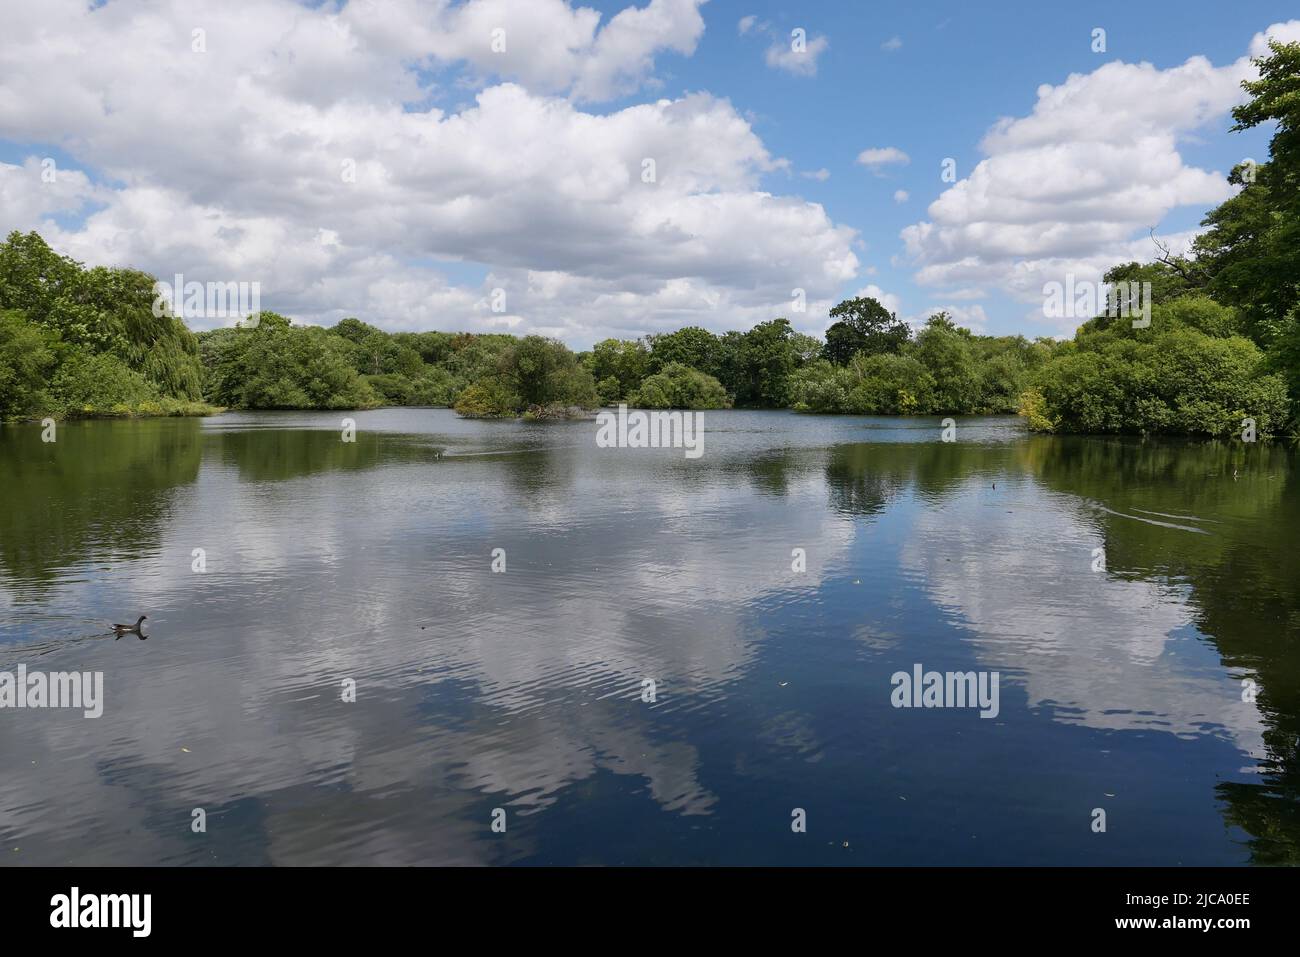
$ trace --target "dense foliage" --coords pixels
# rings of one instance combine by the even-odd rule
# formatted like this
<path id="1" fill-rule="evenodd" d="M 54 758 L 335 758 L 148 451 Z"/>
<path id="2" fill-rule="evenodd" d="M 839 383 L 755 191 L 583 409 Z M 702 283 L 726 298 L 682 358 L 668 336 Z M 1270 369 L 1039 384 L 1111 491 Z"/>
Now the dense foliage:
<path id="1" fill-rule="evenodd" d="M 315 326 L 293 327 L 286 317 L 264 311 L 253 328 L 221 329 L 202 335 L 202 354 L 208 374 L 207 397 L 217 404 L 242 408 L 269 409 L 319 408 L 324 409 L 364 408 L 380 404 L 373 389 L 350 364 L 344 339 Z"/>
<path id="2" fill-rule="evenodd" d="M 894 335 L 882 342 L 878 349 L 857 351 L 843 367 L 826 358 L 809 364 L 791 376 L 790 390 L 793 407 L 798 411 L 867 414 L 1007 413 L 1015 410 L 1032 374 L 1051 354 L 1052 345 L 1046 341 L 1031 342 L 1019 336 L 999 337 L 979 336 L 955 325 L 947 314 L 941 312 L 931 316 L 916 337 Z"/>
<path id="3" fill-rule="evenodd" d="M 181 321 L 168 314 L 154 315 L 154 278 L 133 269 L 88 268 L 53 251 L 38 234 L 12 232 L 0 246 L 0 418 L 128 414 L 189 414 L 206 410 L 201 403 L 202 375 L 196 338 Z"/>
<path id="4" fill-rule="evenodd" d="M 680 363 L 668 363 L 658 372 L 645 378 L 628 400 L 631 405 L 642 408 L 659 409 L 723 409 L 730 406 L 730 400 L 723 386 L 716 378 Z"/>
<path id="5" fill-rule="evenodd" d="M 842 366 L 847 365 L 856 354 L 875 355 L 899 352 L 910 337 L 909 327 L 873 298 L 858 297 L 841 303 L 830 310 L 830 318 L 837 320 L 827 329 L 823 356 L 829 361 Z"/>
<path id="6" fill-rule="evenodd" d="M 460 414 L 468 416 L 506 416 L 524 414 L 534 418 L 564 417 L 594 407 L 598 402 L 595 384 L 588 368 L 562 342 L 534 335 L 512 342 L 499 354 L 494 368 L 462 393 L 454 406 Z"/>

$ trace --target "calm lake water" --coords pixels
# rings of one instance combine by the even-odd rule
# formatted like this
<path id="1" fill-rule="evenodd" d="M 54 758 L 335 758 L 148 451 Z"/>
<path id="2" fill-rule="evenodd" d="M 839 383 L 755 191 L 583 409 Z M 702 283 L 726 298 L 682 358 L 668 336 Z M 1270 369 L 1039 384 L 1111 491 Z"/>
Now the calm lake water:
<path id="1" fill-rule="evenodd" d="M 0 428 L 0 669 L 103 672 L 103 717 L 56 709 L 0 709 L 0 860 L 8 864 L 176 864 L 1256 864 L 1300 861 L 1300 475 L 1291 445 L 1028 436 L 1014 418 L 959 419 L 956 443 L 942 443 L 937 418 L 804 417 L 782 412 L 706 412 L 704 452 L 597 448 L 595 422 L 538 425 L 460 420 L 444 409 L 356 412 L 356 442 L 341 442 L 339 413 L 228 414 L 211 419 L 65 423 L 48 445 L 36 425 Z M 967 708 L 894 708 L 892 674 L 924 670 L 999 673 L 998 716 Z M 149 641 L 105 636 L 106 624 L 149 615 Z M 192 831 L 193 809 L 205 810 L 207 833 Z M 792 831 L 794 808 L 806 812 L 806 834 Z M 493 833 L 494 808 L 505 810 L 506 833 Z M 505 550 L 505 572 L 493 572 L 493 549 Z"/>

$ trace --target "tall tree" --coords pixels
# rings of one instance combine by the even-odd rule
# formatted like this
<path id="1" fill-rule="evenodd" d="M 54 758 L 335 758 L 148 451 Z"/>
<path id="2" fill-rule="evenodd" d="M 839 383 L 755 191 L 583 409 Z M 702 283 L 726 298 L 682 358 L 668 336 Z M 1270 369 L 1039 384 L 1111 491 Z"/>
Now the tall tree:
<path id="1" fill-rule="evenodd" d="M 689 326 L 671 333 L 648 336 L 651 351 L 648 372 L 655 374 L 671 363 L 680 363 L 720 379 L 724 352 L 719 338 L 712 333 L 700 327 Z"/>
<path id="2" fill-rule="evenodd" d="M 846 365 L 853 356 L 860 352 L 870 355 L 899 352 L 910 338 L 909 327 L 873 297 L 857 297 L 840 303 L 830 310 L 830 316 L 838 320 L 827 329 L 823 357 L 839 365 Z"/>
<path id="3" fill-rule="evenodd" d="M 1242 187 L 1239 193 L 1212 211 L 1202 223 L 1210 228 L 1195 241 L 1196 262 L 1209 275 L 1208 288 L 1215 300 L 1240 308 L 1248 335 L 1266 350 L 1266 368 L 1286 375 L 1293 409 L 1300 413 L 1300 43 L 1269 42 L 1270 55 L 1253 60 L 1259 70 L 1259 79 L 1241 84 L 1251 98 L 1233 110 L 1236 131 L 1276 122 L 1268 163 L 1237 165 L 1229 180 Z"/>
<path id="4" fill-rule="evenodd" d="M 787 377 L 801 366 L 801 340 L 784 317 L 757 324 L 738 343 L 736 396 L 737 404 L 766 407 L 785 407 L 788 403 Z"/>

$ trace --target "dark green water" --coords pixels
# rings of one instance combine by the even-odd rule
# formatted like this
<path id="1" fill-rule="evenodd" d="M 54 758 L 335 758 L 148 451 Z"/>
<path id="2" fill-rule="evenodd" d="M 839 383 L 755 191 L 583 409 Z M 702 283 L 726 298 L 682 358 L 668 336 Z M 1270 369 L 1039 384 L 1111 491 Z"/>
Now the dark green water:
<path id="1" fill-rule="evenodd" d="M 31 426 L 0 428 L 0 670 L 103 671 L 103 717 L 56 709 L 0 709 L 0 859 L 6 863 L 331 864 L 425 863 L 1268 864 L 1300 860 L 1300 571 L 1298 462 L 1291 446 L 1026 436 L 1014 419 L 961 420 L 956 443 L 941 443 L 937 419 L 806 418 L 778 412 L 705 413 L 705 452 L 596 448 L 594 422 L 545 425 L 463 421 L 443 410 L 387 410 L 356 414 L 357 442 L 341 442 L 337 414 L 228 415 L 208 420 L 65 423 L 51 445 Z M 893 708 L 892 673 L 925 670 L 999 672 L 999 714 L 986 720 L 971 708 Z M 149 615 L 150 640 L 104 636 L 105 623 Z M 207 833 L 191 830 L 193 808 L 205 809 Z M 792 571 L 792 548 L 806 549 L 806 571 Z M 807 833 L 791 831 L 793 809 L 805 810 Z M 493 808 L 505 810 L 506 833 L 492 832 Z M 206 550 L 206 572 L 192 571 L 194 548 Z M 495 548 L 505 549 L 506 571 L 491 571 Z M 344 680 L 356 681 L 356 702 L 341 700 Z M 1106 832 L 1093 831 L 1094 808 L 1106 811 Z"/>

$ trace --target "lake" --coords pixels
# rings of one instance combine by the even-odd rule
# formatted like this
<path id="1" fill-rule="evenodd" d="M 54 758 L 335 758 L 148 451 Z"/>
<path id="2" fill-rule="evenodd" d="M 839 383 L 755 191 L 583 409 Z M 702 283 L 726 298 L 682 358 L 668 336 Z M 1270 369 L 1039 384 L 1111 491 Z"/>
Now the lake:
<path id="1" fill-rule="evenodd" d="M 0 427 L 0 671 L 102 672 L 102 716 L 67 708 L 0 708 L 0 859 L 9 864 L 1268 864 L 1300 862 L 1300 486 L 1291 444 L 1030 436 L 1015 418 L 957 419 L 956 442 L 943 442 L 938 418 L 815 417 L 756 411 L 704 412 L 703 455 L 689 460 L 680 449 L 598 448 L 594 421 L 543 424 L 463 420 L 446 410 L 390 409 L 356 413 L 232 413 L 208 419 L 65 422 L 47 444 L 38 425 Z M 894 676 L 921 670 L 997 681 L 997 706 L 899 707 Z M 105 632 L 145 613 L 148 641 Z M 356 419 L 355 441 L 343 442 L 343 417 Z"/>

